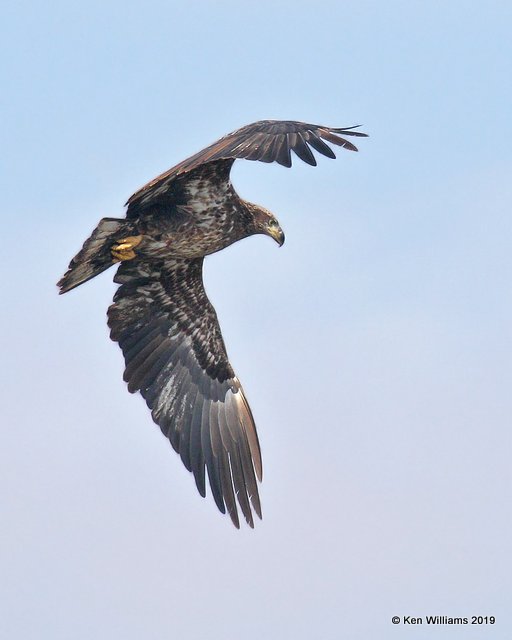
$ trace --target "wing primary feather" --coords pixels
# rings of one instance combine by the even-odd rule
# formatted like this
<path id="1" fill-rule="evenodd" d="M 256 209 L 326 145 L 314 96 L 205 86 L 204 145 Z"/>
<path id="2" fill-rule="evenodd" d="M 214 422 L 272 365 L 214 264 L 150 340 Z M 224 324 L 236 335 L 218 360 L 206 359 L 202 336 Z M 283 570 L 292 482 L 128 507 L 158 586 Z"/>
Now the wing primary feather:
<path id="1" fill-rule="evenodd" d="M 334 159 L 336 158 L 334 151 L 319 137 L 312 131 L 307 131 L 307 141 L 316 151 L 329 158 Z"/>
<path id="2" fill-rule="evenodd" d="M 233 441 L 237 443 L 239 438 L 240 431 L 239 418 L 236 406 L 236 402 L 234 399 L 234 395 L 231 391 L 227 393 L 225 401 L 225 409 L 226 421 L 227 429 Z"/>
<path id="3" fill-rule="evenodd" d="M 320 129 L 319 132 L 320 136 L 326 140 L 332 143 L 342 147 L 348 150 L 357 152 L 358 151 L 357 147 L 347 140 L 336 135 L 325 129 Z"/>
<path id="4" fill-rule="evenodd" d="M 261 483 L 263 474 L 262 467 L 261 450 L 255 424 L 251 410 L 242 390 L 239 390 L 240 400 L 239 404 L 240 412 L 243 416 L 242 421 L 245 427 L 244 431 L 248 442 L 251 456 L 254 463 L 255 470 L 259 480 Z"/>
<path id="5" fill-rule="evenodd" d="M 210 435 L 212 450 L 213 454 L 218 461 L 220 459 L 224 450 L 222 439 L 220 434 L 221 426 L 221 412 L 223 412 L 223 402 L 217 401 L 212 403 L 210 411 Z"/>
<path id="6" fill-rule="evenodd" d="M 222 411 L 219 412 L 219 431 L 222 444 L 223 448 L 226 452 L 230 452 L 234 441 L 230 433 L 229 428 L 227 423 L 226 412 L 227 411 L 226 400 L 222 404 Z M 229 392 L 226 397 L 227 398 L 231 392 Z"/>
<path id="7" fill-rule="evenodd" d="M 190 446 L 190 458 L 191 466 L 199 493 L 204 497 L 206 496 L 204 457 L 201 444 L 201 427 L 203 408 L 205 401 L 203 394 L 199 389 L 191 421 Z M 181 455 L 181 446 L 180 453 Z"/>
<path id="8" fill-rule="evenodd" d="M 288 139 L 286 134 L 281 134 L 275 137 L 279 140 L 278 146 L 276 148 L 276 161 L 283 166 L 290 168 L 292 165 L 290 150 Z"/>
<path id="9" fill-rule="evenodd" d="M 232 474 L 229 462 L 230 451 L 234 451 L 234 444 L 230 436 L 226 426 L 225 407 L 225 403 L 220 403 L 218 413 L 218 421 L 217 425 L 220 438 L 219 454 L 218 458 L 219 462 L 219 470 L 223 497 L 227 509 L 233 523 L 238 529 L 240 526 L 236 502 L 235 493 L 233 487 L 233 481 Z"/>
<path id="10" fill-rule="evenodd" d="M 209 479 L 210 485 L 215 502 L 220 511 L 225 514 L 225 508 L 222 493 L 218 462 L 213 450 L 212 441 L 212 431 L 217 428 L 218 418 L 218 402 L 205 402 L 203 408 L 201 432 L 201 441 Z"/>
<path id="11" fill-rule="evenodd" d="M 243 515 L 250 526 L 254 526 L 249 502 L 239 449 L 239 441 L 242 437 L 240 423 L 240 419 L 236 409 L 232 394 L 227 394 L 227 401 L 225 405 L 226 414 L 225 414 L 228 431 L 232 440 L 229 450 L 230 456 L 230 461 L 234 486 L 236 493 Z"/>
<path id="12" fill-rule="evenodd" d="M 316 166 L 317 164 L 316 160 L 311 150 L 305 141 L 300 131 L 295 134 L 295 142 L 292 147 L 295 154 L 303 161 L 308 164 L 312 166 Z"/>
<path id="13" fill-rule="evenodd" d="M 261 479 L 261 461 L 259 445 L 256 437 L 252 447 L 250 445 L 250 438 L 253 433 L 255 437 L 254 422 L 241 388 L 238 393 L 233 396 L 233 400 L 236 405 L 240 426 L 239 437 L 237 442 L 245 481 L 249 496 L 257 514 L 261 517 L 261 509 L 255 475 L 254 466 L 258 465 L 258 474 Z"/>
<path id="14" fill-rule="evenodd" d="M 243 514 L 247 522 L 251 528 L 255 528 L 248 496 L 248 490 L 246 485 L 239 444 L 234 443 L 234 451 L 232 457 L 230 454 L 230 460 L 233 473 L 233 477 L 235 481 L 235 486 L 237 498 Z"/>
<path id="15" fill-rule="evenodd" d="M 174 404 L 174 411 L 176 411 L 176 405 L 180 402 L 183 407 L 182 411 L 176 415 L 174 423 L 174 431 L 180 434 L 180 457 L 188 471 L 192 471 L 192 463 L 190 457 L 190 445 L 192 425 L 192 411 L 187 411 L 188 405 L 188 396 L 190 392 L 190 376 L 187 370 L 187 374 L 176 391 L 176 394 L 179 399 Z M 189 390 L 187 393 L 187 387 Z"/>
<path id="16" fill-rule="evenodd" d="M 368 137 L 368 134 L 362 133 L 364 132 L 354 131 L 354 129 L 358 128 L 363 125 L 354 125 L 356 126 L 341 128 L 330 128 L 330 130 L 336 133 L 340 133 L 346 135 L 354 136 L 359 137 Z"/>
<path id="17" fill-rule="evenodd" d="M 219 462 L 220 469 L 221 485 L 225 503 L 232 522 L 237 529 L 239 529 L 240 525 L 236 503 L 235 494 L 233 490 L 232 479 L 229 464 L 229 459 L 227 453 L 224 453 Z"/>
<path id="18" fill-rule="evenodd" d="M 253 507 L 259 518 L 261 519 L 261 507 L 255 474 L 249 451 L 248 442 L 244 439 L 245 441 L 240 442 L 238 446 L 246 488 Z"/>

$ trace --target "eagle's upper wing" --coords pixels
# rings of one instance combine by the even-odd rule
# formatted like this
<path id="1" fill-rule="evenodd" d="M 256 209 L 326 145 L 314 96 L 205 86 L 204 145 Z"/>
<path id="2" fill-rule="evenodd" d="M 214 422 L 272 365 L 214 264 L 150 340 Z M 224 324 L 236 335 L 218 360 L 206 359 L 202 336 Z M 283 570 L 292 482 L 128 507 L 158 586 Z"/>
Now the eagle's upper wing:
<path id="1" fill-rule="evenodd" d="M 317 165 L 311 148 L 330 158 L 336 158 L 335 154 L 325 141 L 345 148 L 352 151 L 357 151 L 356 147 L 341 135 L 350 136 L 367 137 L 364 133 L 354 131 L 355 127 L 341 128 L 334 128 L 294 121 L 280 121 L 264 120 L 243 127 L 229 134 L 155 178 L 130 197 L 127 203 L 130 207 L 139 205 L 143 207 L 156 201 L 167 193 L 173 181 L 179 176 L 195 169 L 204 164 L 222 160 L 230 160 L 230 165 L 237 159 L 257 160 L 269 163 L 276 161 L 283 166 L 290 167 L 292 163 L 291 153 L 292 149 L 298 157 L 310 165 Z"/>
<path id="2" fill-rule="evenodd" d="M 256 477 L 261 481 L 262 467 L 259 443 L 253 418 L 242 388 L 229 363 L 215 312 L 205 293 L 202 280 L 202 259 L 173 259 L 152 263 L 141 260 L 123 262 L 114 280 L 121 285 L 108 312 L 108 320 L 112 339 L 118 342 L 123 351 L 126 364 L 124 378 L 131 392 L 140 391 L 152 412 L 152 416 L 194 476 L 200 495 L 205 496 L 205 467 L 208 473 L 212 493 L 220 512 L 228 511 L 235 526 L 239 527 L 235 494 L 248 525 L 253 526 L 251 506 L 261 519 L 261 512 Z"/>

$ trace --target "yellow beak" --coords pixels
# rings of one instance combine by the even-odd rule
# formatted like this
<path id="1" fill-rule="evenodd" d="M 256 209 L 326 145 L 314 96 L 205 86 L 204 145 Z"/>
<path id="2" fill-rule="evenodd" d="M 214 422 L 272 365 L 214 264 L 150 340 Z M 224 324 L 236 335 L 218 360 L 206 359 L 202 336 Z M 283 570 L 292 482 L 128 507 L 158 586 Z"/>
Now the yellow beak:
<path id="1" fill-rule="evenodd" d="M 268 235 L 269 235 L 277 242 L 280 247 L 284 244 L 285 238 L 284 232 L 282 230 L 279 226 L 271 226 L 273 227 L 268 227 Z"/>

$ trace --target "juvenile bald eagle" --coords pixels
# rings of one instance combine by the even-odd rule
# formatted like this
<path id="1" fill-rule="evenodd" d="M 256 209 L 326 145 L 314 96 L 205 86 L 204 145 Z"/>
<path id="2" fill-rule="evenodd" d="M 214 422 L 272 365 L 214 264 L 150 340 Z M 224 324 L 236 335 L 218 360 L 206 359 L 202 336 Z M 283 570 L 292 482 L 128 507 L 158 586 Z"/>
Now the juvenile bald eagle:
<path id="1" fill-rule="evenodd" d="M 342 136 L 366 136 L 351 128 L 333 128 L 292 121 L 259 121 L 231 133 L 154 179 L 129 198 L 126 219 L 103 218 L 58 283 L 62 294 L 85 282 L 116 263 L 121 263 L 114 279 L 120 286 L 108 311 L 108 322 L 113 340 L 119 342 L 127 365 L 123 376 L 130 392 L 140 391 L 151 411 L 152 416 L 194 477 L 200 495 L 206 496 L 205 468 L 214 499 L 221 512 L 228 511 L 234 525 L 239 528 L 236 499 L 248 524 L 253 527 L 252 509 L 261 519 L 261 509 L 256 478 L 261 482 L 262 470 L 260 447 L 253 417 L 242 387 L 229 362 L 215 311 L 204 290 L 202 272 L 203 258 L 253 234 L 266 234 L 283 245 L 284 234 L 276 218 L 268 210 L 239 198 L 230 182 L 230 170 L 236 158 L 292 166 L 291 151 L 308 164 L 317 165 L 311 148 L 330 158 L 336 158 L 326 141 L 356 152 L 356 147 Z"/>

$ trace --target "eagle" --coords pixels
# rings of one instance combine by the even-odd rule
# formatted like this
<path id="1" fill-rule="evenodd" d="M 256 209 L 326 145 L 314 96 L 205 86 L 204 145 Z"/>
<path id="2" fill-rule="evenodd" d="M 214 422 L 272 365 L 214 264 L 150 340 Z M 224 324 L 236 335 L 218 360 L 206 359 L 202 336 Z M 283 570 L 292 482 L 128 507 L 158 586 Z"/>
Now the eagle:
<path id="1" fill-rule="evenodd" d="M 252 234 L 269 235 L 281 247 L 286 236 L 275 216 L 267 209 L 242 199 L 236 192 L 230 180 L 230 171 L 236 158 L 292 166 L 292 152 L 308 165 L 317 165 L 313 150 L 329 158 L 336 157 L 328 142 L 351 151 L 358 151 L 346 136 L 366 137 L 357 127 L 335 128 L 294 121 L 263 120 L 243 127 L 229 134 L 150 181 L 129 198 L 125 218 L 103 218 L 70 263 L 67 271 L 58 283 L 60 294 L 68 292 L 117 263 L 118 267 L 114 280 L 119 286 L 107 314 L 111 338 L 121 346 L 125 361 L 124 379 L 131 393 L 139 391 L 146 402 L 152 417 L 194 478 L 199 492 L 205 498 L 207 476 L 214 501 L 222 513 L 228 512 L 234 526 L 240 527 L 237 502 L 248 525 L 254 527 L 253 512 L 262 518 L 258 486 L 262 479 L 262 458 L 254 419 L 242 386 L 229 361 L 215 310 L 205 293 L 202 276 L 204 258 Z"/>

